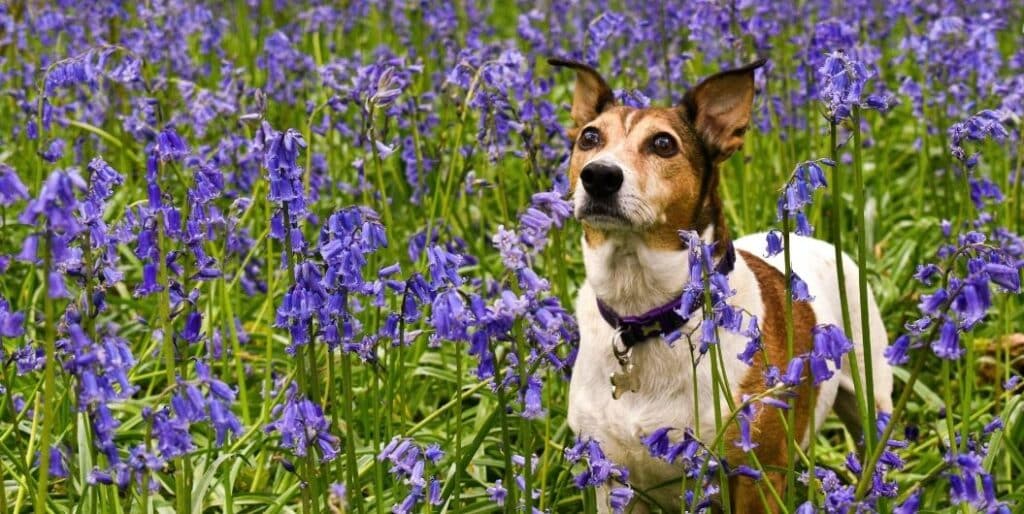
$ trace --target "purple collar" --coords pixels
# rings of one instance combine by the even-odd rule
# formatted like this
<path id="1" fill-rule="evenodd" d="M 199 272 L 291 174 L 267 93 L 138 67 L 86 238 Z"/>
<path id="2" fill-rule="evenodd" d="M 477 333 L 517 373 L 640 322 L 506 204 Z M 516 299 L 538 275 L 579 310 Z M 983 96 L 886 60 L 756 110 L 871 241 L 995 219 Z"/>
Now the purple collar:
<path id="1" fill-rule="evenodd" d="M 678 313 L 682 303 L 682 295 L 660 306 L 636 316 L 620 316 L 606 304 L 598 298 L 597 303 L 599 312 L 607 323 L 619 331 L 622 343 L 627 349 L 653 336 L 660 336 L 671 332 L 681 327 L 689 320 L 689 316 L 684 317 Z M 714 271 L 723 275 L 728 275 L 734 268 L 736 257 L 735 250 L 730 241 L 725 252 Z M 697 303 L 698 309 L 701 303 Z"/>

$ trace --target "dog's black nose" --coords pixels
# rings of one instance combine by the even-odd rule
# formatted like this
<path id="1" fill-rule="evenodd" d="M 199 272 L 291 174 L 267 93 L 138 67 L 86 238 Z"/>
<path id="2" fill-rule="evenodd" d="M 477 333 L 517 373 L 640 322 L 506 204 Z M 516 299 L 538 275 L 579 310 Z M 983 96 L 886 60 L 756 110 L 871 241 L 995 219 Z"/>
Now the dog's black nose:
<path id="1" fill-rule="evenodd" d="M 621 169 L 617 166 L 599 162 L 595 162 L 587 165 L 583 168 L 580 177 L 586 192 L 592 196 L 597 198 L 608 197 L 616 193 L 621 187 L 623 180 L 623 174 Z"/>

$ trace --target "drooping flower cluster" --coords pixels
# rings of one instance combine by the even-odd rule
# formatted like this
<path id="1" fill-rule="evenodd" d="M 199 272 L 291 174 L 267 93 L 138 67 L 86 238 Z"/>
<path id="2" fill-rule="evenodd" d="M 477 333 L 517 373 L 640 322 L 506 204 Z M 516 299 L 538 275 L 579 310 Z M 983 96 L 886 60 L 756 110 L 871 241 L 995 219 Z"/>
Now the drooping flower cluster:
<path id="1" fill-rule="evenodd" d="M 918 306 L 922 316 L 906 325 L 909 333 L 897 339 L 885 352 L 889 362 L 895 364 L 907 363 L 909 349 L 927 343 L 936 355 L 945 359 L 957 359 L 965 352 L 960 341 L 962 332 L 969 331 L 983 320 L 992 304 L 992 286 L 1011 292 L 1020 292 L 1020 269 L 1023 264 L 1018 257 L 988 243 L 984 234 L 972 231 L 960 236 L 956 245 L 946 243 L 938 254 L 949 262 L 942 267 L 932 264 L 920 267 L 916 277 L 925 285 L 931 284 L 937 276 L 942 280 L 931 293 L 922 295 Z"/>
<path id="2" fill-rule="evenodd" d="M 814 191 L 827 187 L 827 184 L 822 165 L 834 167 L 835 163 L 828 159 L 819 159 L 801 163 L 795 168 L 777 201 L 777 221 L 782 221 L 785 214 L 795 225 L 795 233 L 802 236 L 813 236 L 814 228 L 810 225 L 804 208 L 812 202 Z M 769 236 L 768 254 L 774 255 L 782 251 L 780 238 L 776 232 L 771 232 Z"/>
<path id="3" fill-rule="evenodd" d="M 596 440 L 577 438 L 574 445 L 565 449 L 564 454 L 567 462 L 571 464 L 582 463 L 586 466 L 584 470 L 574 475 L 573 480 L 576 487 L 580 489 L 591 487 L 608 486 L 610 490 L 608 495 L 609 507 L 616 514 L 624 513 L 635 492 L 628 485 L 629 474 L 626 468 L 609 460 Z"/>
<path id="4" fill-rule="evenodd" d="M 1009 135 L 1003 123 L 1009 117 L 1009 113 L 985 109 L 969 117 L 965 121 L 953 124 L 948 130 L 948 135 L 950 139 L 950 150 L 954 157 L 963 163 L 969 169 L 974 168 L 978 162 L 979 154 L 975 153 L 968 156 L 963 146 L 965 142 L 979 142 L 989 139 L 1000 141 L 1005 140 Z"/>
<path id="5" fill-rule="evenodd" d="M 275 419 L 264 428 L 265 433 L 279 432 L 280 436 L 281 446 L 290 449 L 294 455 L 301 457 L 317 452 L 319 461 L 326 462 L 335 459 L 339 451 L 339 438 L 330 432 L 330 423 L 324 416 L 322 408 L 312 401 L 298 394 L 294 385 L 287 391 L 287 398 L 285 402 L 274 407 L 271 414 Z"/>
<path id="6" fill-rule="evenodd" d="M 715 261 L 716 249 L 715 243 L 704 242 L 695 231 L 682 232 L 681 237 L 689 251 L 689 281 L 684 285 L 680 305 L 676 312 L 684 319 L 688 319 L 703 307 L 703 321 L 700 326 L 700 336 L 699 355 L 705 355 L 710 347 L 718 342 L 717 328 L 721 328 L 731 333 L 742 335 L 748 339 L 749 344 L 741 359 L 749 362 L 754 352 L 760 349 L 760 334 L 757 318 L 728 303 L 728 299 L 737 292 L 729 285 L 728 279 Z M 679 329 L 665 336 L 666 343 L 672 344 L 683 336 L 690 337 Z M 728 258 L 723 255 L 720 259 Z"/>
<path id="7" fill-rule="evenodd" d="M 78 408 L 89 413 L 92 424 L 94 443 L 97 449 L 105 454 L 111 464 L 121 461 L 114 439 L 116 428 L 120 425 L 110 408 L 110 402 L 131 397 L 138 390 L 130 381 L 128 375 L 136 363 L 128 342 L 115 334 L 117 327 L 107 326 L 99 341 L 92 341 L 80 325 L 75 323 L 68 327 L 68 338 L 58 342 L 58 347 L 68 356 L 63 368 L 77 378 L 78 385 L 77 392 Z"/>
<path id="8" fill-rule="evenodd" d="M 435 468 L 444 456 L 444 452 L 435 444 L 430 445 L 423 449 L 411 438 L 404 438 L 395 436 L 389 443 L 377 456 L 378 461 L 389 461 L 392 465 L 390 473 L 407 484 L 409 488 L 409 492 L 401 503 L 396 504 L 391 511 L 396 514 L 407 514 L 414 511 L 415 507 L 426 500 L 431 505 L 441 505 L 441 481 L 432 475 L 429 479 L 425 476 L 427 464 Z"/>
<path id="9" fill-rule="evenodd" d="M 65 276 L 69 271 L 77 271 L 81 266 L 81 250 L 73 246 L 76 238 L 85 228 L 77 216 L 79 204 L 77 194 L 86 189 L 86 183 L 75 170 L 63 171 L 58 170 L 50 173 L 37 196 L 29 201 L 19 218 L 20 222 L 32 226 L 41 223 L 45 233 L 27 238 L 18 259 L 24 262 L 34 264 L 41 262 L 41 257 L 37 254 L 40 237 L 44 238 L 51 261 L 50 267 L 46 269 L 48 285 L 48 295 L 50 299 L 69 298 L 71 294 L 67 287 Z"/>
<path id="10" fill-rule="evenodd" d="M 272 128 L 268 122 L 262 121 L 253 143 L 256 149 L 262 156 L 262 167 L 267 170 L 269 185 L 268 199 L 279 207 L 270 223 L 272 237 L 284 242 L 294 254 L 304 252 L 306 243 L 298 225 L 307 213 L 307 203 L 303 183 L 303 169 L 298 162 L 299 152 L 307 146 L 304 138 L 298 131 L 291 129 L 281 132 Z M 287 262 L 286 256 L 283 261 Z"/>
<path id="11" fill-rule="evenodd" d="M 688 512 L 701 512 L 709 508 L 720 490 L 717 477 L 719 470 L 723 465 L 730 469 L 725 463 L 699 441 L 689 429 L 682 430 L 682 437 L 674 441 L 669 433 L 679 430 L 671 427 L 662 427 L 643 437 L 642 442 L 652 456 L 677 466 L 681 469 L 687 488 L 683 493 L 683 504 Z M 748 475 L 757 473 L 746 466 L 738 466 L 729 473 Z"/>
<path id="12" fill-rule="evenodd" d="M 1004 427 L 1001 418 L 994 418 L 983 429 L 978 437 L 957 435 L 955 445 L 948 445 L 944 460 L 946 467 L 945 475 L 949 482 L 950 490 L 950 498 L 953 505 L 967 504 L 981 512 L 1004 514 L 1010 512 L 1010 506 L 997 498 L 995 488 L 995 477 L 984 466 L 984 459 L 988 456 L 989 448 L 986 441 L 997 431 Z"/>
<path id="13" fill-rule="evenodd" d="M 405 285 L 390 277 L 399 270 L 396 265 L 382 269 L 375 280 L 368 280 L 364 277 L 370 255 L 387 245 L 387 238 L 375 212 L 370 209 L 353 207 L 340 210 L 330 216 L 320 231 L 316 255 L 296 263 L 294 281 L 277 308 L 276 327 L 287 328 L 292 338 L 287 351 L 294 353 L 297 348 L 320 338 L 332 349 L 340 347 L 346 352 L 355 352 L 365 361 L 376 360 L 376 343 L 382 336 L 397 341 L 398 314 L 390 315 L 381 334 L 361 334 L 359 322 L 353 315 L 353 309 L 361 310 L 363 298 L 374 307 L 385 307 L 385 293 L 388 289 L 400 293 L 405 291 Z"/>
<path id="14" fill-rule="evenodd" d="M 493 375 L 495 363 L 493 341 L 512 341 L 516 345 L 525 344 L 510 337 L 517 323 L 522 323 L 526 334 L 525 349 L 526 363 L 520 363 L 520 352 L 509 352 L 507 357 L 510 368 L 501 386 L 516 384 L 524 418 L 537 418 L 545 413 L 541 403 L 543 382 L 539 371 L 527 376 L 521 376 L 520 369 L 538 369 L 543 363 L 566 377 L 575 358 L 576 323 L 552 293 L 549 281 L 542 278 L 533 269 L 532 262 L 548 243 L 548 234 L 554 227 L 560 227 L 571 214 L 570 205 L 553 191 L 533 195 L 531 205 L 520 217 L 520 227 L 514 232 L 500 227 L 492 239 L 514 281 L 510 287 L 502 287 L 491 306 L 475 309 L 477 328 L 470 336 L 470 353 L 479 359 L 477 375 L 482 378 Z"/>
<path id="15" fill-rule="evenodd" d="M 854 107 L 885 111 L 888 107 L 888 102 L 884 97 L 877 95 L 867 95 L 865 90 L 868 80 L 875 76 L 876 72 L 871 71 L 860 61 L 850 57 L 842 51 L 837 51 L 829 54 L 822 65 L 818 70 L 819 80 L 821 84 L 819 96 L 826 106 L 829 120 L 837 123 L 845 119 L 850 118 Z"/>

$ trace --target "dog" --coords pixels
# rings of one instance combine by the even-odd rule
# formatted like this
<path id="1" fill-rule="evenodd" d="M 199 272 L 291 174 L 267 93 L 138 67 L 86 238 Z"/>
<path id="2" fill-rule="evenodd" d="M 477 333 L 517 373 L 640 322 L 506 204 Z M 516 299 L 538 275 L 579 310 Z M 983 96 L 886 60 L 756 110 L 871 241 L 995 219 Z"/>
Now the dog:
<path id="1" fill-rule="evenodd" d="M 569 388 L 568 423 L 577 436 L 596 439 L 610 460 L 628 468 L 630 485 L 637 491 L 627 511 L 644 513 L 656 508 L 679 512 L 681 505 L 680 468 L 652 456 L 641 439 L 662 427 L 691 431 L 707 446 L 716 434 L 712 364 L 684 340 L 667 345 L 662 336 L 673 327 L 656 326 L 654 332 L 629 330 L 631 346 L 623 345 L 627 320 L 661 319 L 678 301 L 689 278 L 688 254 L 679 231 L 692 230 L 713 246 L 716 266 L 736 293 L 726 301 L 758 318 L 766 361 L 784 371 L 787 363 L 786 294 L 783 254 L 766 258 L 766 233 L 731 239 L 718 192 L 719 166 L 743 146 L 756 92 L 754 74 L 764 60 L 709 76 L 686 93 L 680 106 L 635 108 L 617 104 L 612 90 L 598 72 L 586 64 L 553 58 L 548 63 L 576 71 L 568 135 L 572 142 L 569 176 L 574 213 L 583 228 L 582 247 L 586 278 L 579 290 L 576 307 L 581 341 Z M 790 235 L 791 266 L 807 285 L 814 302 L 793 302 L 793 356 L 807 352 L 812 344 L 812 329 L 817 325 L 843 326 L 834 246 L 816 239 Z M 750 421 L 754 451 L 766 472 L 760 481 L 740 476 L 728 479 L 732 512 L 775 512 L 779 509 L 767 491 L 757 491 L 767 479 L 782 496 L 788 451 L 783 418 L 777 409 L 760 407 Z M 806 448 L 811 440 L 810 415 L 818 429 L 833 408 L 856 439 L 862 436 L 849 353 L 833 377 L 815 387 L 806 376 L 793 406 L 798 438 Z M 756 358 L 750 367 L 734 357 L 746 348 L 746 337 L 719 330 L 725 377 L 737 406 L 743 396 L 765 391 L 765 358 Z M 888 342 L 877 304 L 869 290 L 868 311 L 875 398 L 873 408 L 891 413 L 892 372 L 882 354 Z M 843 254 L 853 344 L 862 382 L 865 368 L 857 266 Z M 726 462 L 747 465 L 749 457 L 733 444 L 738 432 L 731 427 L 726 439 Z M 677 316 L 683 333 L 700 334 L 700 313 L 687 319 Z M 601 512 L 609 511 L 609 484 L 597 491 Z M 728 405 L 723 391 L 717 400 L 726 420 Z"/>

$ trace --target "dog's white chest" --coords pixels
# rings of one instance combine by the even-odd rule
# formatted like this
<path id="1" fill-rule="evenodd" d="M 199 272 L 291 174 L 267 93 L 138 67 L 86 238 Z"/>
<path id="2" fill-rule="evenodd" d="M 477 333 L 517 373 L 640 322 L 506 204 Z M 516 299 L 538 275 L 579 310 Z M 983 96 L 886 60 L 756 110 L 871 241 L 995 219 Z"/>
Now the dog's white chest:
<path id="1" fill-rule="evenodd" d="M 580 437 L 597 439 L 610 460 L 630 468 L 630 481 L 636 487 L 647 488 L 679 477 L 680 470 L 652 457 L 641 439 L 661 427 L 690 428 L 709 444 L 715 435 L 713 387 L 709 353 L 695 365 L 691 356 L 690 344 L 685 337 L 670 346 L 661 340 L 649 340 L 634 347 L 631 355 L 638 391 L 623 393 L 619 399 L 613 399 L 610 376 L 622 370 L 612 351 L 613 329 L 601 318 L 591 288 L 585 285 L 581 290 L 577 314 L 580 321 L 581 347 L 574 369 L 569 395 L 569 425 Z M 731 376 L 745 371 L 730 365 L 724 372 Z M 726 336 L 722 341 L 722 348 L 733 348 L 736 343 Z M 700 324 L 692 320 L 684 329 L 684 334 Z M 693 337 L 699 337 L 699 331 L 695 331 Z"/>
<path id="2" fill-rule="evenodd" d="M 682 429 L 690 429 L 706 444 L 711 444 L 716 436 L 714 386 L 710 353 L 700 356 L 685 336 L 670 346 L 662 340 L 648 340 L 633 347 L 631 358 L 638 391 L 625 393 L 613 400 L 610 376 L 622 370 L 612 350 L 614 330 L 602 317 L 597 307 L 595 287 L 603 298 L 629 292 L 641 301 L 670 296 L 665 291 L 679 291 L 688 278 L 685 253 L 656 255 L 651 252 L 625 257 L 608 252 L 587 252 L 588 280 L 580 289 L 577 305 L 577 314 L 580 330 L 580 346 L 570 387 L 568 422 L 578 436 L 598 440 L 610 460 L 629 468 L 631 485 L 646 490 L 649 496 L 665 496 L 665 504 L 673 504 L 679 492 L 671 485 L 660 491 L 649 489 L 679 477 L 682 470 L 652 456 L 641 440 L 659 428 L 670 427 L 681 430 L 671 434 L 673 440 L 682 438 Z M 738 293 L 727 301 L 742 306 L 750 314 L 761 316 L 763 308 L 759 289 L 751 271 L 740 259 L 729 279 Z M 718 348 L 723 352 L 721 374 L 726 384 L 737 384 L 750 368 L 735 358 L 746 346 L 746 339 L 720 330 Z M 700 344 L 699 319 L 692 319 L 681 331 L 690 334 L 695 348 Z M 720 389 L 719 406 L 728 405 L 726 392 Z M 700 359 L 694 361 L 695 351 Z"/>

